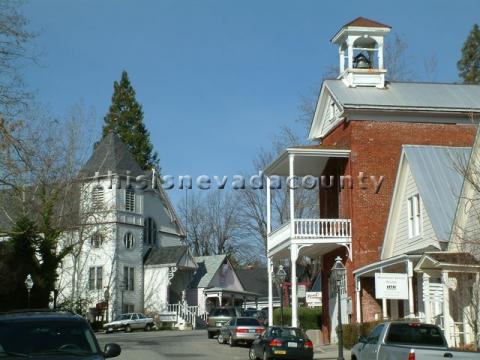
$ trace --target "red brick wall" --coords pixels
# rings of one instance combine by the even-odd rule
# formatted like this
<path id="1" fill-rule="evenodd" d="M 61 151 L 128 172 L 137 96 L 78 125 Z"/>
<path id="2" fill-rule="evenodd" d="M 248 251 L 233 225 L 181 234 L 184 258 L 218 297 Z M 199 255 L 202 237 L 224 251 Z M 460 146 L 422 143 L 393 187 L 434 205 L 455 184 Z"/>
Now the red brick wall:
<path id="1" fill-rule="evenodd" d="M 355 292 L 353 270 L 379 260 L 399 160 L 403 143 L 404 144 L 459 146 L 472 146 L 475 134 L 475 126 L 469 125 L 394 122 L 367 121 L 352 121 L 346 125 L 342 124 L 333 131 L 323 140 L 322 144 L 344 148 L 349 148 L 351 152 L 350 158 L 343 170 L 345 174 L 350 174 L 354 180 L 354 189 L 340 192 L 340 217 L 350 217 L 352 222 L 352 240 L 353 264 L 348 263 L 348 291 L 353 303 L 353 322 L 356 318 L 355 311 Z M 374 292 L 364 291 L 362 296 L 363 314 L 363 320 L 373 319 L 374 314 L 379 312 L 378 304 L 374 298 Z M 369 179 L 365 181 L 368 189 L 364 190 L 359 189 L 357 177 L 360 171 L 367 176 L 373 175 L 377 177 L 385 176 L 379 192 L 375 195 L 373 187 Z M 322 284 L 324 312 L 324 334 L 328 337 L 328 280 L 323 280 Z M 333 264 L 333 260 L 338 254 L 338 250 L 323 256 L 323 274 L 327 277 Z M 332 175 L 327 172 L 340 168 L 329 163 L 323 174 Z M 320 191 L 321 208 L 329 205 L 321 200 L 326 191 Z M 341 248 L 342 256 L 346 259 L 346 252 Z M 321 216 L 329 211 L 324 211 Z"/>

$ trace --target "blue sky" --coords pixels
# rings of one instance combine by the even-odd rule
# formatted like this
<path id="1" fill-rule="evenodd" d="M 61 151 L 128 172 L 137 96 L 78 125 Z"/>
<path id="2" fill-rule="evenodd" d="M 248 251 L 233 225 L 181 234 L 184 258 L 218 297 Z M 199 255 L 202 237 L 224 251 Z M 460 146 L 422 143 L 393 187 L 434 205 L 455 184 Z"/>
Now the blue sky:
<path id="1" fill-rule="evenodd" d="M 95 110 L 98 118 L 94 126 L 98 137 L 111 98 L 114 80 L 118 80 L 123 69 L 127 70 L 144 110 L 146 124 L 151 133 L 153 143 L 160 156 L 163 173 L 175 175 L 187 174 L 232 175 L 251 168 L 251 160 L 260 146 L 268 147 L 272 135 L 283 125 L 301 126 L 295 124 L 302 95 L 309 95 L 319 84 L 326 67 L 337 64 L 337 49 L 328 40 L 345 23 L 361 15 L 388 24 L 408 42 L 407 59 L 419 80 L 424 80 L 424 60 L 436 55 L 438 63 L 435 80 L 441 82 L 457 82 L 456 64 L 463 43 L 474 22 L 479 20 L 480 2 L 476 0 L 378 1 L 363 0 L 359 1 L 207 0 L 155 0 L 149 1 L 101 0 L 30 0 L 23 8 L 32 28 L 40 31 L 35 46 L 41 52 L 40 66 L 31 66 L 26 73 L 27 84 L 38 92 L 39 99 L 55 113 L 61 115 L 78 102 Z M 182 196 L 179 190 L 168 192 L 176 203 Z"/>

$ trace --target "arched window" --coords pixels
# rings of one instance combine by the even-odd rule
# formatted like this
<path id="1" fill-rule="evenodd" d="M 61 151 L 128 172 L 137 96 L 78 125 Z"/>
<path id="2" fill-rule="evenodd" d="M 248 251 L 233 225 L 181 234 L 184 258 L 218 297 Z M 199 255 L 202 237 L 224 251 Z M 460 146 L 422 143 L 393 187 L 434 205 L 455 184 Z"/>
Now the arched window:
<path id="1" fill-rule="evenodd" d="M 153 218 L 149 217 L 145 220 L 144 231 L 144 243 L 151 245 L 155 245 L 157 241 L 157 227 L 155 222 Z"/>
<path id="2" fill-rule="evenodd" d="M 124 242 L 125 248 L 130 249 L 132 249 L 134 246 L 135 240 L 133 234 L 129 232 L 127 232 L 124 236 Z"/>
<path id="3" fill-rule="evenodd" d="M 98 185 L 92 191 L 92 206 L 94 209 L 98 209 L 103 207 L 104 199 L 104 191 L 102 186 Z"/>
<path id="4" fill-rule="evenodd" d="M 90 239 L 91 246 L 94 248 L 99 248 L 103 243 L 103 238 L 102 234 L 98 233 L 96 233 L 92 235 Z"/>

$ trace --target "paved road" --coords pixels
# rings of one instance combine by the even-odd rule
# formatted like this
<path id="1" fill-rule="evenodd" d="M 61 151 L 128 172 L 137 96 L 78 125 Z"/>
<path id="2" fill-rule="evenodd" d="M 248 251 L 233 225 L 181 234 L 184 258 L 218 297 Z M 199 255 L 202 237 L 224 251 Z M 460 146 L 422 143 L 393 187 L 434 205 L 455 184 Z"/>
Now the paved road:
<path id="1" fill-rule="evenodd" d="M 106 343 L 116 342 L 122 347 L 122 354 L 116 359 L 123 360 L 173 360 L 177 359 L 188 360 L 206 359 L 217 360 L 248 360 L 248 346 L 240 346 L 231 348 L 227 345 L 219 345 L 216 339 L 208 339 L 207 334 L 205 330 L 197 330 L 195 331 L 161 331 L 124 333 L 102 334 L 96 334 L 102 350 Z"/>

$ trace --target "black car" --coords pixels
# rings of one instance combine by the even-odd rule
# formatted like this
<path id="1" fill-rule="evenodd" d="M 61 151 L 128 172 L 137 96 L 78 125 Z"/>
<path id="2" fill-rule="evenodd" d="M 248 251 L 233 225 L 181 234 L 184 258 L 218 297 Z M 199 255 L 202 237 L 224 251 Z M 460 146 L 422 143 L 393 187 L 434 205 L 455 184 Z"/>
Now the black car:
<path id="1" fill-rule="evenodd" d="M 266 360 L 275 358 L 303 360 L 313 360 L 313 344 L 302 330 L 298 328 L 273 326 L 267 328 L 264 333 L 256 338 L 252 344 L 249 351 L 249 357 L 251 360 L 260 359 Z"/>
<path id="2" fill-rule="evenodd" d="M 120 346 L 116 344 L 106 344 L 104 351 L 101 351 L 95 336 L 89 324 L 84 318 L 66 311 L 36 311 L 31 311 L 0 313 L 0 358 L 23 358 L 48 360 L 53 359 L 101 360 L 118 356 L 121 351 Z"/>

